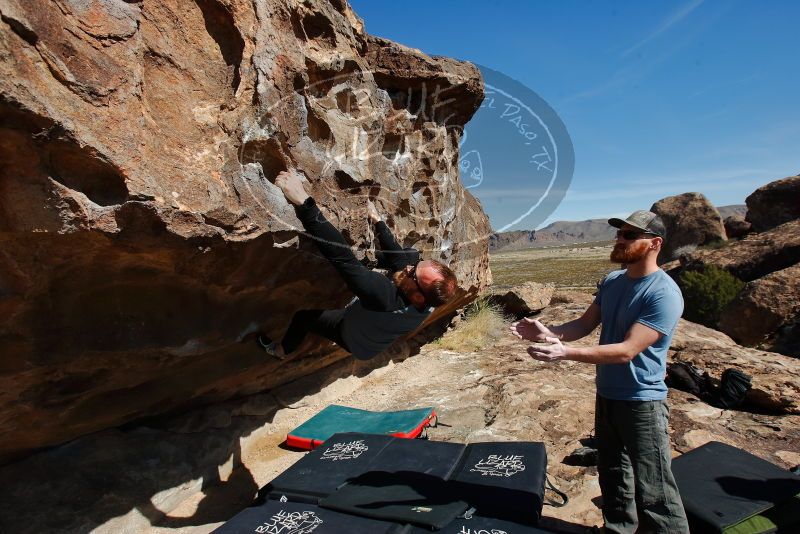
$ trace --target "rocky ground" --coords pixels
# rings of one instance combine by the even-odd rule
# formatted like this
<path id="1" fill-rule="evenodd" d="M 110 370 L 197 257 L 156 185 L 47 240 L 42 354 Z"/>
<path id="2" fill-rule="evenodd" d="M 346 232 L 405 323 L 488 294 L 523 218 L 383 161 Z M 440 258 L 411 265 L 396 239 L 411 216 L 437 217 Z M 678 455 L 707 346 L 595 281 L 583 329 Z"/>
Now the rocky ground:
<path id="1" fill-rule="evenodd" d="M 548 470 L 554 483 L 571 497 L 568 505 L 562 508 L 545 507 L 546 525 L 569 531 L 583 532 L 583 527 L 601 523 L 597 475 L 595 467 L 571 467 L 561 462 L 593 431 L 594 368 L 570 361 L 551 365 L 531 360 L 525 352 L 526 344 L 510 336 L 502 336 L 490 347 L 478 352 L 458 353 L 427 346 L 420 354 L 401 363 L 382 368 L 361 379 L 348 379 L 335 382 L 313 397 L 305 398 L 297 409 L 281 409 L 270 427 L 262 429 L 262 436 L 243 449 L 243 459 L 260 486 L 302 455 L 276 447 L 288 429 L 331 402 L 368 409 L 388 410 L 420 406 L 436 406 L 441 424 L 429 432 L 430 439 L 463 442 L 506 440 L 544 441 L 548 451 Z M 800 411 L 795 403 L 795 415 L 764 415 L 714 408 L 685 393 L 670 391 L 672 414 L 671 434 L 675 455 L 714 440 L 731 443 L 788 468 L 800 463 Z M 682 320 L 674 345 L 680 347 L 681 359 L 703 366 L 702 352 L 708 349 L 755 374 L 747 365 L 759 365 L 757 352 L 739 347 L 712 330 Z M 542 311 L 542 320 L 556 322 L 568 320 L 582 312 L 589 299 L 580 293 L 561 293 L 556 300 L 570 300 Z M 777 355 L 771 355 L 785 388 L 785 400 L 800 398 L 800 362 Z M 189 499 L 171 514 L 191 515 L 196 499 Z M 756 387 L 772 388 L 771 380 L 763 374 L 754 378 Z M 596 344 L 597 338 L 591 335 L 582 344 Z M 186 532 L 205 532 L 205 525 Z M 761 373 L 771 373 L 769 366 Z"/>
<path id="2" fill-rule="evenodd" d="M 304 455 L 280 446 L 287 432 L 329 404 L 336 403 L 365 409 L 386 410 L 435 405 L 440 425 L 429 430 L 430 439 L 463 442 L 502 440 L 544 441 L 548 451 L 548 470 L 554 483 L 571 497 L 564 508 L 544 507 L 545 524 L 560 530 L 579 532 L 586 526 L 601 524 L 596 468 L 568 466 L 562 462 L 593 430 L 594 368 L 578 363 L 545 364 L 531 360 L 525 352 L 526 344 L 504 334 L 482 351 L 458 353 L 428 345 L 417 355 L 400 362 L 391 362 L 360 377 L 344 367 L 336 378 L 313 375 L 268 393 L 231 402 L 147 426 L 103 432 L 36 456 L 0 472 L 4 480 L 27 480 L 12 487 L 13 496 L 2 505 L 3 516 L 13 510 L 17 517 L 15 532 L 42 532 L 57 525 L 65 532 L 156 532 L 206 533 L 247 505 L 255 491 Z M 672 443 L 676 455 L 714 439 L 733 444 L 787 468 L 800 463 L 800 361 L 780 355 L 742 348 L 720 333 L 682 320 L 673 344 L 672 359 L 692 362 L 718 377 L 724 367 L 735 366 L 753 375 L 755 403 L 791 413 L 782 415 L 716 409 L 681 391 L 670 391 Z M 561 291 L 540 315 L 545 323 L 566 321 L 582 312 L 591 297 L 582 293 Z M 48 514 L 41 515 L 41 499 L 34 496 L 49 495 Z M 583 343 L 596 343 L 596 336 L 589 336 Z"/>

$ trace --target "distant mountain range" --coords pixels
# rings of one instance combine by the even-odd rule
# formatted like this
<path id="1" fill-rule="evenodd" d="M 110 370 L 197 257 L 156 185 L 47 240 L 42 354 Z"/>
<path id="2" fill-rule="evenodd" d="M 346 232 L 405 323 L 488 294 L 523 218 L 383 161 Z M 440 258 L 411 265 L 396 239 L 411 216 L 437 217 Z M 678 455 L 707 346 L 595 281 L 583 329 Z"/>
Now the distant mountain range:
<path id="1" fill-rule="evenodd" d="M 613 240 L 615 229 L 608 225 L 607 219 L 591 219 L 582 221 L 557 221 L 537 231 L 524 230 L 495 233 L 490 236 L 489 251 L 494 252 L 578 243 L 586 243 Z M 745 204 L 716 207 L 723 219 L 731 215 L 738 214 L 744 216 L 747 210 Z"/>
<path id="2" fill-rule="evenodd" d="M 747 210 L 746 205 L 732 205 L 717 207 L 717 209 L 721 216 L 723 220 L 731 215 L 741 215 L 742 217 L 746 216 Z"/>

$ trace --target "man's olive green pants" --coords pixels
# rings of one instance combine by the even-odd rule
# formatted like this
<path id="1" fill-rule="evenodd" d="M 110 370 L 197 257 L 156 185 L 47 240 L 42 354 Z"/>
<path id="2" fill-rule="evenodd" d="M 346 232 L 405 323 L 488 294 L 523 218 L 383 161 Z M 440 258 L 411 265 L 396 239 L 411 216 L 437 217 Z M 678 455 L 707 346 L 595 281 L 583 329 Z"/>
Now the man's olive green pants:
<path id="1" fill-rule="evenodd" d="M 665 401 L 624 401 L 607 399 L 598 395 L 596 399 L 595 428 L 598 450 L 598 469 L 603 502 L 603 510 L 606 532 L 628 534 L 633 532 L 683 534 L 689 531 L 685 513 L 671 469 L 671 456 L 668 430 L 669 410 Z"/>

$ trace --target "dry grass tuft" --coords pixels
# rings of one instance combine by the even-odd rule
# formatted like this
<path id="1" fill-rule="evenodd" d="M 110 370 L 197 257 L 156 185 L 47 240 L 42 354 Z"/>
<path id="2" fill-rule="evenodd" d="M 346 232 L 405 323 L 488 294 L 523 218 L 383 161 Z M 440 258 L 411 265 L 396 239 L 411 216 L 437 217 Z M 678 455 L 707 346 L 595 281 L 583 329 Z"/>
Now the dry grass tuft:
<path id="1" fill-rule="evenodd" d="M 435 346 L 442 349 L 462 352 L 479 350 L 485 347 L 490 343 L 502 336 L 507 325 L 508 321 L 504 316 L 500 308 L 495 304 L 490 303 L 486 297 L 480 297 L 466 308 L 464 319 L 455 328 L 433 342 Z"/>

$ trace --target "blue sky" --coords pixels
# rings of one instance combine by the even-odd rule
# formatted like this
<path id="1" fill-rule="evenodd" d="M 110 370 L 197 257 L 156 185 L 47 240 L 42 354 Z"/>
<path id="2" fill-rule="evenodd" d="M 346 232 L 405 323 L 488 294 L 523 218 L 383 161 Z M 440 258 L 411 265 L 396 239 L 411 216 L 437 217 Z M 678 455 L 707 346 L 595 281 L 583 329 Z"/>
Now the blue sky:
<path id="1" fill-rule="evenodd" d="M 800 172 L 800 42 L 797 38 L 800 2 L 693 0 L 674 2 L 527 1 L 381 0 L 350 0 L 355 12 L 364 19 L 367 31 L 434 55 L 443 55 L 471 61 L 503 73 L 535 91 L 556 111 L 568 130 L 575 152 L 575 172 L 565 198 L 544 223 L 528 218 L 506 229 L 529 229 L 554 220 L 578 220 L 628 214 L 666 196 L 689 191 L 703 192 L 716 205 L 743 203 L 746 196 L 762 184 Z M 529 206 L 536 193 L 527 196 L 524 183 L 494 168 L 481 184 L 470 189 L 482 202 L 495 230 L 507 225 Z"/>

